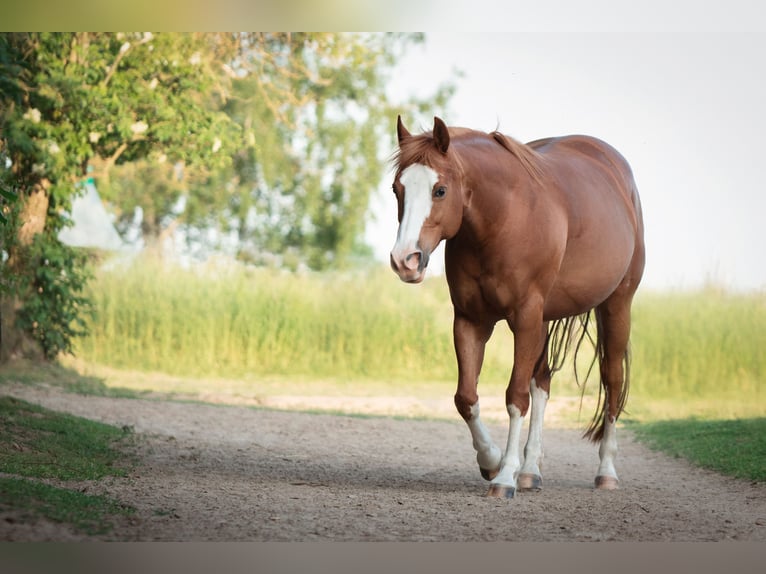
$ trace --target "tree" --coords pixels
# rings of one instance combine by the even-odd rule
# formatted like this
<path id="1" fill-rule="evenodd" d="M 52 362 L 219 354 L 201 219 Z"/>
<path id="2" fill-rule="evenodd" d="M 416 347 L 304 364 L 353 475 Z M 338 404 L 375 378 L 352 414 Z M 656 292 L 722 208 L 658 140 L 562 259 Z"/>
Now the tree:
<path id="1" fill-rule="evenodd" d="M 90 305 L 83 292 L 88 276 L 85 255 L 59 243 L 56 235 L 69 222 L 66 214 L 86 175 L 97 178 L 104 197 L 112 201 L 124 226 L 132 220 L 138 207 L 143 211 L 142 231 L 149 243 L 156 242 L 169 226 L 182 227 L 190 237 L 211 229 L 238 236 L 238 256 L 263 263 L 266 253 L 318 268 L 344 265 L 354 253 L 363 249 L 360 239 L 370 193 L 379 183 L 391 142 L 394 113 L 445 104 L 452 88 L 442 85 L 431 98 L 391 105 L 385 95 L 387 75 L 406 48 L 423 37 L 417 35 L 349 34 L 4 33 L 0 35 L 0 182 L 3 198 L 18 197 L 18 201 L 1 204 L 7 223 L 2 228 L 0 361 L 16 354 L 40 354 L 49 357 L 71 349 L 72 338 L 83 332 Z"/>
<path id="2" fill-rule="evenodd" d="M 148 242 L 173 223 L 195 241 L 208 235 L 202 232 L 217 229 L 219 237 L 236 237 L 234 250 L 239 258 L 260 264 L 272 261 L 287 267 L 303 264 L 315 269 L 347 265 L 354 255 L 365 251 L 362 239 L 371 192 L 379 185 L 392 144 L 393 120 L 399 112 L 411 112 L 444 105 L 453 91 L 451 85 L 437 86 L 431 97 L 391 103 L 386 93 L 387 81 L 396 63 L 406 50 L 423 39 L 421 35 L 381 34 L 234 34 L 225 40 L 234 48 L 234 57 L 228 63 L 232 88 L 223 110 L 240 129 L 242 136 L 229 164 L 204 173 L 184 167 L 184 181 L 177 180 L 175 166 L 147 162 L 141 166 L 126 166 L 114 171 L 110 182 L 99 182 L 102 195 L 117 204 L 122 228 L 131 226 L 137 206 L 143 211 L 142 229 Z"/>
<path id="3" fill-rule="evenodd" d="M 3 228 L 3 282 L 8 288 L 2 302 L 2 334 L 0 360 L 15 354 L 43 354 L 49 358 L 62 350 L 71 350 L 71 338 L 83 330 L 82 314 L 89 306 L 82 292 L 87 278 L 82 255 L 59 243 L 57 233 L 68 221 L 66 214 L 80 182 L 90 170 L 105 179 L 117 163 L 165 157 L 170 161 L 212 169 L 224 168 L 231 158 L 230 147 L 237 144 L 240 129 L 219 108 L 226 101 L 231 79 L 220 63 L 231 58 L 233 46 L 215 35 L 186 34 L 0 33 L 0 176 L 3 189 L 13 189 L 20 199 L 13 206 L 5 206 L 8 223 Z"/>

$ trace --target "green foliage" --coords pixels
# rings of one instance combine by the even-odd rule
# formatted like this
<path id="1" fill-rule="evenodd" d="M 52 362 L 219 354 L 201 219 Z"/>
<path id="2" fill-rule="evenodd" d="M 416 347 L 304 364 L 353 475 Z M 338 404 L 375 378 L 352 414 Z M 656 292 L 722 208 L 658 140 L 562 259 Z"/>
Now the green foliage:
<path id="1" fill-rule="evenodd" d="M 13 204 L 17 201 L 18 197 L 11 187 L 7 187 L 1 176 L 0 179 L 0 225 L 4 225 L 8 222 L 7 213 Z"/>
<path id="2" fill-rule="evenodd" d="M 7 474 L 0 479 L 0 511 L 21 510 L 24 514 L 21 520 L 40 515 L 55 521 L 69 523 L 79 530 L 91 534 L 97 534 L 109 531 L 111 515 L 130 514 L 133 510 L 103 496 L 95 496 L 41 482 L 36 479 L 75 480 L 95 480 L 108 476 L 121 476 L 125 474 L 125 458 L 113 446 L 126 437 L 125 431 L 78 417 L 56 413 L 29 403 L 8 397 L 0 397 L 0 472 Z"/>
<path id="3" fill-rule="evenodd" d="M 220 248 L 209 232 L 237 240 L 236 252 L 242 259 L 296 268 L 304 264 L 314 269 L 346 266 L 356 256 L 371 252 L 361 241 L 370 194 L 380 181 L 390 146 L 394 112 L 444 105 L 453 88 L 441 85 L 432 97 L 391 106 L 385 92 L 388 74 L 407 46 L 422 39 L 421 35 L 363 34 L 85 33 L 0 33 L 0 171 L 2 200 L 10 200 L 12 188 L 27 206 L 26 198 L 42 193 L 48 202 L 46 247 L 36 246 L 54 266 L 52 273 L 74 270 L 77 262 L 56 244 L 55 236 L 68 222 L 67 214 L 84 176 L 97 178 L 103 196 L 114 208 L 124 231 L 142 209 L 142 233 L 149 244 L 177 225 L 204 247 Z M 71 348 L 68 341 L 78 330 L 59 338 L 74 318 L 70 312 L 84 308 L 74 297 L 75 283 L 66 292 L 71 303 L 51 320 L 59 327 L 34 334 L 46 343 L 46 355 Z M 35 269 L 16 266 L 17 252 L 29 242 L 4 242 L 3 287 L 15 280 L 22 291 L 36 281 L 50 281 L 50 277 L 33 276 Z M 23 321 L 27 330 L 41 324 L 42 314 L 54 312 L 48 301 L 28 300 Z M 10 237 L 35 217 L 24 214 L 7 225 Z"/>
<path id="4" fill-rule="evenodd" d="M 18 196 L 11 186 L 4 181 L 6 174 L 4 170 L 0 169 L 0 253 L 8 243 L 8 239 L 13 237 L 13 230 L 9 234 L 9 229 L 12 225 L 11 221 L 13 213 L 18 211 Z M 4 261 L 0 265 L 0 299 L 13 291 L 14 278 L 3 272 Z M 2 154 L 0 154 L 0 161 L 2 161 Z"/>
<path id="5" fill-rule="evenodd" d="M 86 294 L 85 287 L 91 276 L 87 255 L 61 243 L 46 232 L 35 236 L 32 245 L 24 250 L 25 268 L 29 269 L 32 281 L 27 292 L 23 294 L 24 304 L 16 319 L 17 326 L 29 333 L 39 342 L 46 358 L 53 359 L 61 352 L 67 353 L 72 352 L 74 339 L 87 334 L 88 319 L 93 314 L 93 306 Z"/>
<path id="6" fill-rule="evenodd" d="M 99 184 L 102 195 L 116 206 L 122 229 L 132 226 L 137 206 L 142 209 L 142 236 L 151 242 L 169 225 L 180 225 L 190 242 L 205 249 L 222 248 L 222 238 L 236 237 L 237 244 L 228 250 L 247 262 L 293 268 L 303 265 L 316 269 L 347 267 L 356 255 L 370 252 L 361 244 L 370 196 L 379 185 L 392 147 L 393 120 L 398 112 L 445 106 L 453 87 L 440 85 L 429 98 L 392 104 L 385 93 L 390 72 L 405 49 L 423 38 L 417 35 L 385 34 L 261 33 L 251 34 L 219 35 L 220 41 L 233 41 L 238 56 L 231 59 L 232 75 L 223 110 L 241 134 L 227 164 L 203 170 L 185 167 L 179 179 L 178 167 L 163 156 L 149 157 L 145 163 L 115 167 Z M 210 230 L 220 232 L 211 239 Z"/>
<path id="7" fill-rule="evenodd" d="M 116 227 L 123 236 L 129 234 L 134 223 L 134 215 L 137 209 L 142 210 L 141 234 L 149 245 L 155 242 L 167 225 L 170 218 L 181 214 L 176 209 L 177 204 L 186 194 L 187 182 L 183 181 L 181 166 L 165 161 L 161 163 L 149 160 L 140 160 L 124 164 L 111 170 L 110 180 L 99 187 L 102 198 L 111 199 L 110 203 L 116 207 L 117 216 Z"/>
<path id="8" fill-rule="evenodd" d="M 766 482 L 766 418 L 732 420 L 700 420 L 692 419 L 661 421 L 630 426 L 641 440 L 645 441 L 652 447 L 677 457 L 683 457 L 700 466 L 739 478 Z"/>
<path id="9" fill-rule="evenodd" d="M 225 75 L 215 63 L 215 57 L 221 57 L 213 37 L 193 34 L 18 33 L 0 35 L 0 75 L 6 87 L 0 120 L 2 126 L 3 156 L 12 162 L 12 171 L 18 186 L 26 191 L 45 178 L 51 183 L 50 196 L 59 207 L 67 209 L 76 190 L 76 184 L 85 174 L 89 165 L 104 175 L 118 161 L 133 161 L 162 153 L 171 160 L 217 168 L 229 162 L 227 150 L 236 141 L 237 127 L 222 113 L 216 110 L 216 95 Z M 216 139 L 222 143 L 213 150 Z"/>
<path id="10" fill-rule="evenodd" d="M 170 161 L 198 167 L 200 172 L 226 166 L 237 144 L 239 128 L 219 109 L 228 84 L 228 77 L 220 64 L 233 53 L 226 45 L 218 42 L 218 36 L 201 34 L 25 33 L 4 33 L 0 35 L 0 165 L 2 189 L 12 188 L 19 196 L 21 207 L 4 227 L 2 283 L 8 293 L 24 302 L 19 323 L 41 342 L 47 357 L 71 348 L 71 338 L 81 333 L 84 318 L 76 315 L 89 307 L 79 293 L 88 275 L 80 271 L 81 257 L 58 244 L 57 233 L 69 223 L 67 213 L 86 173 L 105 176 L 116 163 L 162 156 Z M 17 241 L 15 235 L 36 218 L 43 220 L 45 230 L 30 248 L 31 238 Z M 27 213 L 28 199 L 43 193 L 48 213 Z M 42 268 L 19 263 L 25 258 L 42 262 Z"/>
<path id="11" fill-rule="evenodd" d="M 214 163 L 218 157 L 225 163 L 225 154 L 211 153 L 213 140 L 232 134 L 225 129 L 233 126 L 224 115 L 216 112 L 213 105 L 216 85 L 225 75 L 216 67 L 214 38 L 202 35 L 186 34 L 39 33 L 35 34 L 4 34 L 0 39 L 6 59 L 14 59 L 15 81 L 5 69 L 4 79 L 10 86 L 11 101 L 3 118 L 7 132 L 4 136 L 15 173 L 30 172 L 46 176 L 55 184 L 70 184 L 83 176 L 86 163 L 98 159 L 108 162 L 136 160 L 158 151 L 188 163 L 203 162 Z M 16 155 L 17 149 L 27 151 L 27 158 Z"/>

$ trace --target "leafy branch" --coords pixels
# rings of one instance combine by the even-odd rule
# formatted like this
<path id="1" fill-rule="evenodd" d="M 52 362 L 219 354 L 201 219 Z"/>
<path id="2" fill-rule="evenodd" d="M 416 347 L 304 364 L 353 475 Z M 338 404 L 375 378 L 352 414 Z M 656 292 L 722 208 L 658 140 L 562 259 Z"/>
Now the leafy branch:
<path id="1" fill-rule="evenodd" d="M 4 185 L 0 184 L 0 225 L 6 225 L 8 221 L 7 214 L 11 207 L 9 204 L 13 204 L 18 200 L 18 196 L 14 190 L 5 187 Z"/>

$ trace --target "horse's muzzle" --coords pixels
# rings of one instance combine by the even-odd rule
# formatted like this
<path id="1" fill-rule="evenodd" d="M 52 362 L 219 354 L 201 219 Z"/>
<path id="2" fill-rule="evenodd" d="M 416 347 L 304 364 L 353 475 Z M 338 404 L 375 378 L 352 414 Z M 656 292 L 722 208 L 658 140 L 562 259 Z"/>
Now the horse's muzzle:
<path id="1" fill-rule="evenodd" d="M 392 251 L 390 257 L 390 261 L 391 267 L 397 274 L 402 281 L 410 283 L 418 283 L 422 281 L 425 275 L 425 268 L 427 267 L 429 258 L 428 254 L 419 249 L 400 256 L 396 257 Z"/>

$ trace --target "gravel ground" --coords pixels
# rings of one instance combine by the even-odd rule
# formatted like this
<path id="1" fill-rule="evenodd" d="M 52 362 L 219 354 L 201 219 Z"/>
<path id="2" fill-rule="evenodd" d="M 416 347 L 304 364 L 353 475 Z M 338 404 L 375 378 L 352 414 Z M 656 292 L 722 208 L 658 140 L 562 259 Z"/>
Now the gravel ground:
<path id="1" fill-rule="evenodd" d="M 46 520 L 27 525 L 11 513 L 0 514 L 0 541 L 118 540 L 123 541 L 451 541 L 766 541 L 766 485 L 728 478 L 646 449 L 626 429 L 620 429 L 617 467 L 622 483 L 617 491 L 595 491 L 591 485 L 598 464 L 597 447 L 581 439 L 581 429 L 561 428 L 551 416 L 544 434 L 544 486 L 541 492 L 519 493 L 512 501 L 486 498 L 487 483 L 480 477 L 468 430 L 455 412 L 453 420 L 424 420 L 387 417 L 360 417 L 157 400 L 121 399 L 76 395 L 41 386 L 3 385 L 0 392 L 56 410 L 134 429 L 137 439 L 130 450 L 138 456 L 139 466 L 127 477 L 74 485 L 84 492 L 106 494 L 138 509 L 133 517 L 118 520 L 110 534 L 91 538 Z M 489 426 L 497 444 L 504 446 L 507 426 L 498 423 Z M 370 410 L 374 410 L 374 399 L 364 399 Z M 381 399 L 384 408 L 391 399 Z"/>

